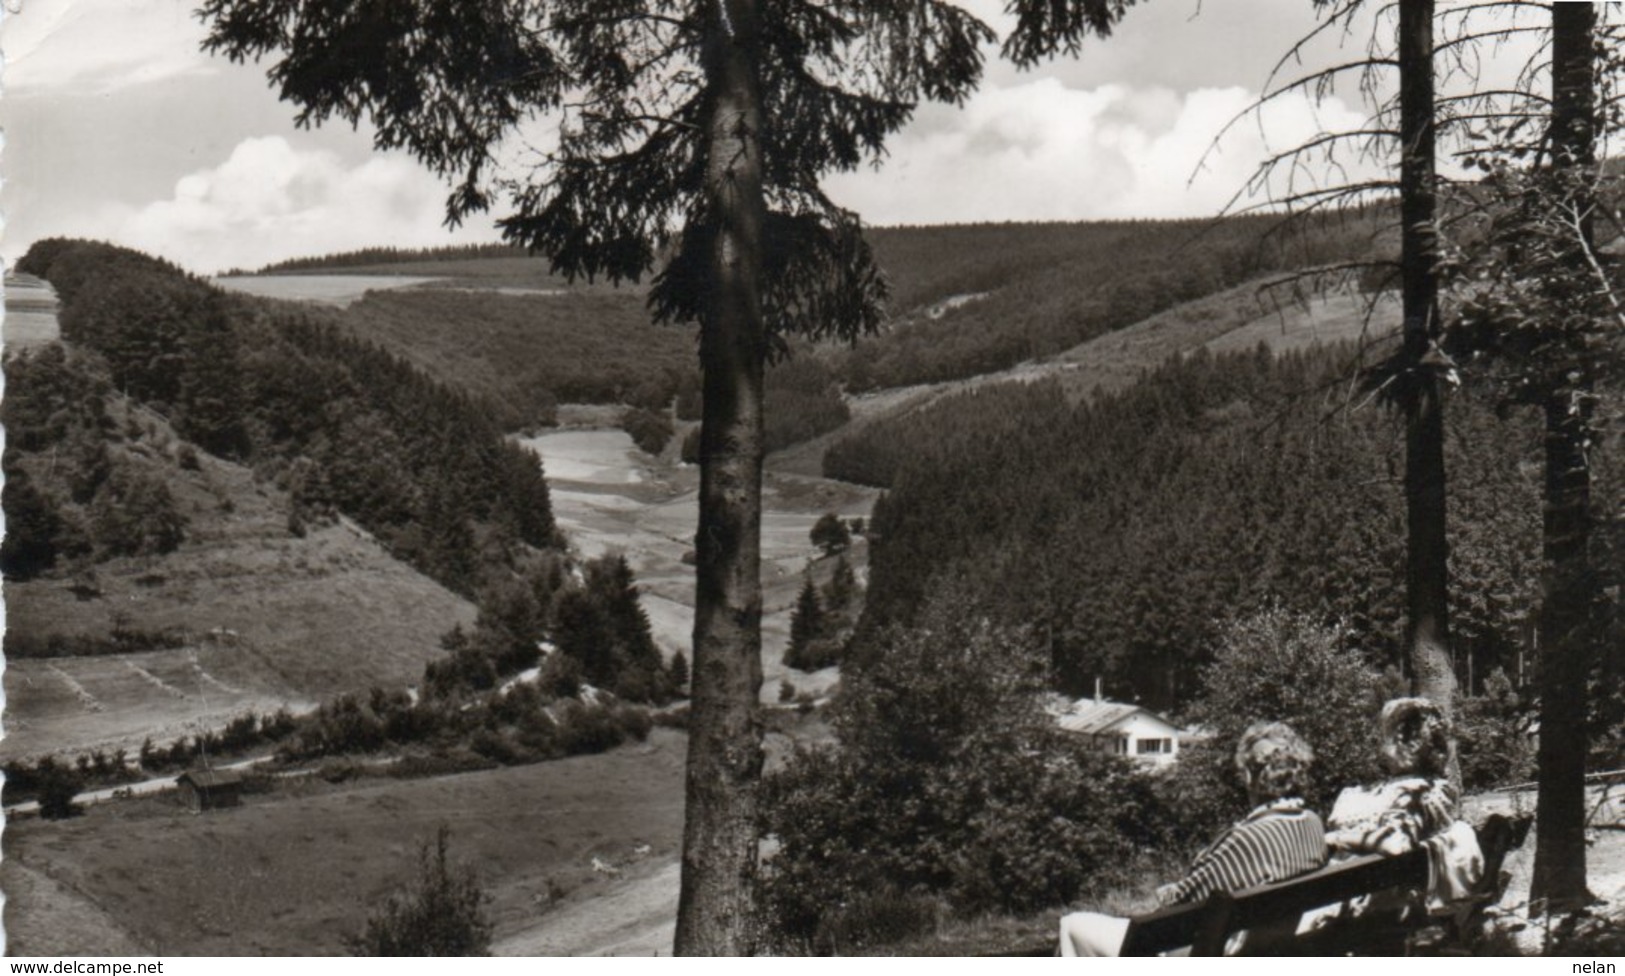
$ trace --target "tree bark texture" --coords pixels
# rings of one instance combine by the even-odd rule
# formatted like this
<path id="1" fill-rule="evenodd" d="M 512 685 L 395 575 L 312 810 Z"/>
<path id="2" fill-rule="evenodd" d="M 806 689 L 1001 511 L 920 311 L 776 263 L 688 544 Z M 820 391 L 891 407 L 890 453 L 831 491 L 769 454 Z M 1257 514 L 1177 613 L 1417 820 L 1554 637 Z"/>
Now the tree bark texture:
<path id="1" fill-rule="evenodd" d="M 701 320 L 700 352 L 703 375 L 702 472 L 697 550 L 697 573 L 684 839 L 675 952 L 682 955 L 747 955 L 754 950 L 753 888 L 757 861 L 757 805 L 762 762 L 762 728 L 757 706 L 762 677 L 760 657 L 760 543 L 763 442 L 763 381 L 767 346 L 762 306 L 762 236 L 765 219 L 761 139 L 763 116 L 756 58 L 758 15 L 755 0 L 714 0 L 704 54 L 709 93 L 705 204 L 708 225 L 709 273 Z"/>
<path id="2" fill-rule="evenodd" d="M 1591 392 L 1584 363 L 1577 363 L 1567 382 L 1557 382 L 1544 403 L 1545 427 L 1542 604 L 1537 620 L 1540 650 L 1540 714 L 1536 851 L 1531 898 L 1553 910 L 1576 908 L 1588 902 L 1585 831 L 1586 687 L 1592 644 L 1588 628 L 1593 580 L 1590 563 L 1590 473 L 1585 450 L 1591 433 Z M 1595 9 L 1592 3 L 1554 3 L 1553 7 L 1551 145 L 1554 169 L 1588 168 L 1595 163 Z M 1591 220 L 1583 216 L 1571 256 L 1586 276 L 1586 248 L 1592 245 Z M 1590 200 L 1568 200 L 1586 215 Z"/>
<path id="3" fill-rule="evenodd" d="M 1442 329 L 1438 299 L 1439 246 L 1436 219 L 1436 176 L 1433 18 L 1434 0 L 1405 0 L 1400 4 L 1399 53 L 1401 84 L 1401 187 L 1404 374 L 1400 394 L 1406 428 L 1405 490 L 1407 519 L 1406 601 L 1407 619 L 1405 642 L 1407 661 L 1415 692 L 1431 699 L 1448 715 L 1453 715 L 1457 684 L 1449 644 L 1448 579 L 1442 373 L 1438 344 Z"/>

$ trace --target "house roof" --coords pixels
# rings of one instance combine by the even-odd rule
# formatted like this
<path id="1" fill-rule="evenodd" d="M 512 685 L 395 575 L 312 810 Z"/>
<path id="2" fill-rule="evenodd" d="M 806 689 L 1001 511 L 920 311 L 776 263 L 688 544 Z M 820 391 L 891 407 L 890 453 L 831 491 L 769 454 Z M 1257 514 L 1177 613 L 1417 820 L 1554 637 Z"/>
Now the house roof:
<path id="1" fill-rule="evenodd" d="M 177 784 L 183 782 L 190 782 L 195 787 L 206 789 L 239 784 L 243 781 L 241 775 L 234 770 L 223 769 L 221 770 L 189 770 L 180 775 L 176 780 Z"/>
<path id="2" fill-rule="evenodd" d="M 1103 733 L 1143 709 L 1138 705 L 1101 700 L 1083 699 L 1075 703 L 1069 712 L 1060 717 L 1058 725 L 1069 731 L 1092 735 Z"/>

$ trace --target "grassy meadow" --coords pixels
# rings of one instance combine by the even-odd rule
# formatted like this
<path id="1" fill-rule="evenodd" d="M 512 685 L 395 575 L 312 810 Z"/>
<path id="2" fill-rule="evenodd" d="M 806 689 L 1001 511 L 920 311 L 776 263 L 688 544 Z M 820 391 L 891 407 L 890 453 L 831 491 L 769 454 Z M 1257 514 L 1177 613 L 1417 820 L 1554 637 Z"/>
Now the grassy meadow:
<path id="1" fill-rule="evenodd" d="M 490 908 L 499 942 L 541 925 L 558 906 L 594 897 L 622 879 L 641 875 L 676 858 L 681 832 L 684 735 L 658 728 L 647 741 L 609 753 L 528 766 L 411 780 L 366 777 L 332 785 L 319 778 L 284 782 L 271 792 L 247 795 L 242 807 L 198 816 L 166 796 L 99 805 L 70 821 L 17 820 L 5 830 L 0 878 L 7 886 L 42 875 L 61 887 L 48 913 L 37 903 L 21 909 L 8 898 L 5 915 L 13 954 L 51 946 L 70 924 L 90 924 L 73 938 L 73 954 L 123 939 L 159 955 L 343 955 L 345 936 L 359 931 L 378 900 L 415 875 L 417 851 L 442 823 L 450 827 L 453 858 L 474 868 L 493 897 Z M 28 911 L 32 925 L 18 925 L 18 911 Z"/>

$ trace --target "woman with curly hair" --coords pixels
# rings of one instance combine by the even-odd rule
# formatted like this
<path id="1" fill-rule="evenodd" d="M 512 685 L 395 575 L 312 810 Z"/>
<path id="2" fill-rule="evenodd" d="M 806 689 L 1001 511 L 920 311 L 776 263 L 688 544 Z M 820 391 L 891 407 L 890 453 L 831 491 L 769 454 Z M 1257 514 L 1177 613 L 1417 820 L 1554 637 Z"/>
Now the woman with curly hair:
<path id="1" fill-rule="evenodd" d="M 1423 846 L 1429 853 L 1429 879 L 1425 891 L 1396 891 L 1363 897 L 1306 915 L 1299 929 L 1301 933 L 1359 921 L 1368 927 L 1422 912 L 1432 915 L 1448 915 L 1470 904 L 1487 872 L 1476 831 L 1457 817 L 1458 792 L 1448 779 L 1451 725 L 1439 706 L 1424 697 L 1392 699 L 1383 706 L 1378 723 L 1379 751 L 1388 778 L 1377 783 L 1344 788 L 1334 802 L 1327 839 L 1335 861 L 1363 854 L 1402 855 Z"/>
<path id="2" fill-rule="evenodd" d="M 1349 787 L 1341 791 L 1333 806 L 1327 840 L 1335 855 L 1378 853 L 1392 856 L 1403 854 L 1449 828 L 1456 820 L 1457 792 L 1448 779 L 1450 724 L 1437 705 L 1425 698 L 1400 698 L 1385 703 L 1378 721 L 1380 758 L 1389 778 L 1373 785 Z"/>

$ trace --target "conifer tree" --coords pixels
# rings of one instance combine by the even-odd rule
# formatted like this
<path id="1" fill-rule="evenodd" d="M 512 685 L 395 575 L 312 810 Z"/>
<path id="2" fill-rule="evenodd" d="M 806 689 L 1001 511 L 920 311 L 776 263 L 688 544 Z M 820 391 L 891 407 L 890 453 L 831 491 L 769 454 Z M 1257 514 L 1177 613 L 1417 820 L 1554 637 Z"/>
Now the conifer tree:
<path id="1" fill-rule="evenodd" d="M 838 557 L 830 580 L 823 590 L 824 607 L 833 614 L 846 614 L 851 608 L 851 604 L 857 590 L 856 576 L 845 554 Z"/>
<path id="2" fill-rule="evenodd" d="M 817 588 L 809 575 L 805 580 L 792 613 L 790 625 L 790 642 L 785 657 L 785 662 L 788 666 L 805 670 L 810 662 L 810 651 L 812 644 L 824 637 L 825 617 Z"/>
<path id="3" fill-rule="evenodd" d="M 511 213 L 498 222 L 509 241 L 546 254 L 565 275 L 637 280 L 670 254 L 648 297 L 657 321 L 699 322 L 703 409 L 692 708 L 683 867 L 675 948 L 684 954 L 736 954 L 750 951 L 762 730 L 756 711 L 760 685 L 760 539 L 765 365 L 793 333 L 850 339 L 877 328 L 885 289 L 855 214 L 836 205 L 819 187 L 823 175 L 881 158 L 885 142 L 922 100 L 960 102 L 978 82 L 989 28 L 953 3 L 824 3 L 807 0 L 554 0 L 404 0 L 384 6 L 360 0 L 206 0 L 199 12 L 210 30 L 204 47 L 239 61 L 277 55 L 268 76 L 303 124 L 371 121 L 379 149 L 404 148 L 456 185 L 447 203 L 453 223 L 505 199 Z M 1126 4 L 1120 0 L 1015 0 L 1019 35 L 1038 56 L 1107 29 Z M 498 161 L 527 121 L 543 112 L 558 120 L 558 142 L 528 175 L 500 183 Z"/>
<path id="4" fill-rule="evenodd" d="M 1610 311 L 1556 323 L 1566 334 L 1556 344 L 1580 354 L 1570 356 L 1569 369 L 1549 378 L 1544 385 L 1545 451 L 1543 604 L 1538 623 L 1542 651 L 1537 846 L 1531 896 L 1555 907 L 1578 908 L 1590 901 L 1586 860 L 1586 683 L 1591 657 L 1590 615 L 1595 581 L 1590 558 L 1592 526 L 1590 454 L 1593 450 L 1598 355 L 1584 346 L 1599 319 L 1615 329 L 1625 324 L 1616 299 Z M 1590 185 L 1596 160 L 1598 118 L 1595 4 L 1574 2 L 1552 4 L 1552 93 L 1550 127 L 1555 176 L 1561 188 L 1552 203 L 1564 222 L 1572 216 L 1572 232 L 1555 255 L 1579 291 L 1607 291 L 1609 283 L 1594 281 L 1596 204 Z"/>
<path id="5" fill-rule="evenodd" d="M 680 696 L 685 693 L 690 677 L 687 656 L 679 649 L 674 654 L 668 666 L 668 680 L 672 694 Z"/>

